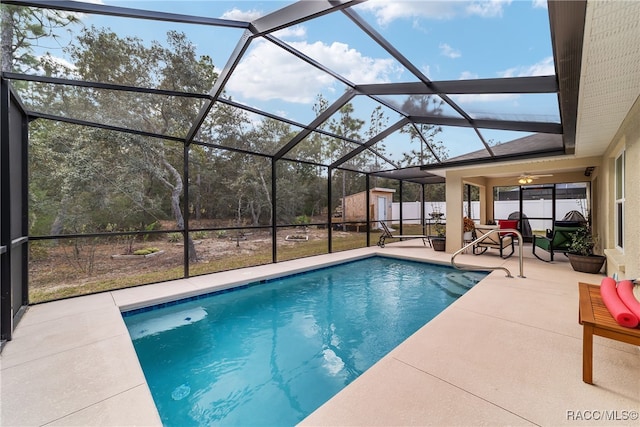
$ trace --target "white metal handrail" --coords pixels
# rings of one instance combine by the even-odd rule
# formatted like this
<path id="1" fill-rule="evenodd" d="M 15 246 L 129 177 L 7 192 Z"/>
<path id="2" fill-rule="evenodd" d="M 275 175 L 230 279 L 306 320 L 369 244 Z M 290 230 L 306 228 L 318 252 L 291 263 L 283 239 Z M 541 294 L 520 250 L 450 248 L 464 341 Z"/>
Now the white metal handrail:
<path id="1" fill-rule="evenodd" d="M 464 246 L 453 254 L 451 259 L 451 263 L 454 268 L 461 270 L 503 270 L 507 273 L 507 277 L 514 278 L 506 267 L 499 266 L 495 267 L 471 266 L 470 265 L 464 266 L 460 266 L 455 263 L 455 257 L 469 248 L 488 237 L 490 235 L 496 233 L 515 233 L 518 237 L 518 243 L 519 269 L 520 273 L 518 277 L 525 278 L 523 271 L 523 259 L 522 246 L 524 241 L 521 233 L 515 229 L 494 229 L 496 230 L 491 230 L 487 233 Z"/>

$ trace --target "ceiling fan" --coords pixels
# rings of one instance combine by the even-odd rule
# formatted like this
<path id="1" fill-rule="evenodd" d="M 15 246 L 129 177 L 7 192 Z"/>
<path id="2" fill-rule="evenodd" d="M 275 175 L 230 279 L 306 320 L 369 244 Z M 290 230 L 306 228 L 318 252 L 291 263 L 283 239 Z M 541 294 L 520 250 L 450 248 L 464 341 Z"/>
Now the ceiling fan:
<path id="1" fill-rule="evenodd" d="M 543 177 L 550 177 L 554 175 L 550 174 L 540 174 L 536 175 L 525 173 L 524 173 L 519 177 L 518 182 L 520 184 L 529 184 L 533 182 L 533 180 Z"/>

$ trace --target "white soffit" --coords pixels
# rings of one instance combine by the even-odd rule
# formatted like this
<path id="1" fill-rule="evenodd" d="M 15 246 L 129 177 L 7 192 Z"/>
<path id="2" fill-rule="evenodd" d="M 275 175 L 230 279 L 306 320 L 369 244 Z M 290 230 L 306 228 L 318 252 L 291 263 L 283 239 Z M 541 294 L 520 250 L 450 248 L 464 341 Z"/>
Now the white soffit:
<path id="1" fill-rule="evenodd" d="M 576 155 L 580 157 L 602 155 L 616 133 L 625 117 L 640 94 L 640 1 L 589 1 L 587 5 L 581 77 L 576 135 Z"/>

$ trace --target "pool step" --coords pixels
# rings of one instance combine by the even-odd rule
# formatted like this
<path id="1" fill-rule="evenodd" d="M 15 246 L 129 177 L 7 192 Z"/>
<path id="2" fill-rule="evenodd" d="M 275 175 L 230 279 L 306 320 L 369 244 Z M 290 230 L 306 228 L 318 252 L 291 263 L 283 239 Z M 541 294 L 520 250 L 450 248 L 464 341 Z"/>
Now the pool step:
<path id="1" fill-rule="evenodd" d="M 447 275 L 438 285 L 439 287 L 452 296 L 459 297 L 468 291 L 471 287 L 464 284 L 459 279 L 452 276 Z"/>
<path id="2" fill-rule="evenodd" d="M 460 297 L 475 285 L 479 281 L 487 275 L 487 274 L 471 272 L 452 272 L 454 273 L 449 273 L 445 276 L 445 280 L 438 284 L 439 287 L 449 294 L 455 297 Z"/>
<path id="3" fill-rule="evenodd" d="M 469 272 L 460 273 L 456 272 L 457 273 L 450 273 L 446 275 L 447 279 L 463 287 L 467 290 L 472 287 L 485 276 L 484 274 Z"/>
<path id="4" fill-rule="evenodd" d="M 469 271 L 463 273 L 463 276 L 467 278 L 472 281 L 474 285 L 478 282 L 483 279 L 487 276 L 486 272 Z"/>

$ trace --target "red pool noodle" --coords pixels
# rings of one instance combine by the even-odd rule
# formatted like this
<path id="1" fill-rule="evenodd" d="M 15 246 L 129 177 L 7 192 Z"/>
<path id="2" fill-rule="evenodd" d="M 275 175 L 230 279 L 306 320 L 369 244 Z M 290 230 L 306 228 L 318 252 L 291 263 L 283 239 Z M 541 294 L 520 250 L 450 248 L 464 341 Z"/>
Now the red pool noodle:
<path id="1" fill-rule="evenodd" d="M 619 325 L 624 327 L 635 328 L 639 322 L 638 317 L 634 315 L 622 301 L 619 296 L 616 287 L 616 282 L 613 278 L 607 277 L 602 279 L 600 289 L 602 300 L 608 310 Z"/>
<path id="2" fill-rule="evenodd" d="M 624 280 L 619 282 L 617 286 L 617 291 L 619 296 L 621 300 L 630 311 L 638 318 L 640 323 L 640 301 L 637 300 L 633 292 L 633 283 L 629 280 Z"/>

